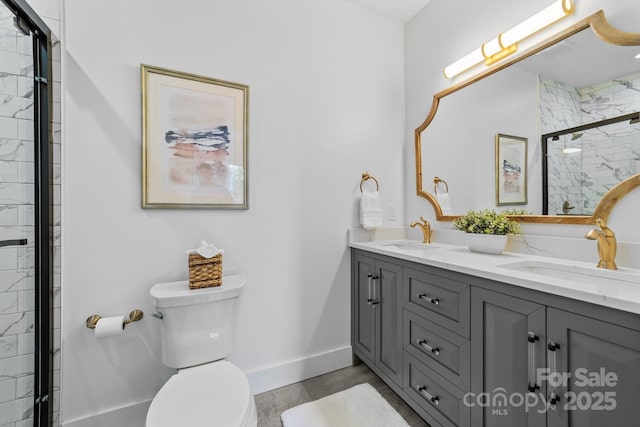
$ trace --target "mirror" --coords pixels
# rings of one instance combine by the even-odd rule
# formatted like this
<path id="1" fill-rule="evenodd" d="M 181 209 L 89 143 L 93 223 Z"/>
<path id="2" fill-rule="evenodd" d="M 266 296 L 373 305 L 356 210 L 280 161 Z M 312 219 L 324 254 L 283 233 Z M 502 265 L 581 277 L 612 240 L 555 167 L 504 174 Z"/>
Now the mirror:
<path id="1" fill-rule="evenodd" d="M 434 95 L 431 111 L 423 123 L 415 130 L 417 194 L 427 199 L 433 205 L 438 221 L 451 220 L 471 209 L 511 210 L 519 221 L 551 223 L 594 223 L 596 218 L 607 220 L 609 212 L 618 199 L 640 184 L 640 175 L 631 168 L 624 175 L 604 167 L 610 174 L 588 198 L 588 203 L 572 195 L 566 213 L 548 209 L 548 172 L 543 150 L 542 135 L 559 136 L 563 132 L 613 117 L 640 111 L 640 60 L 633 57 L 640 52 L 640 34 L 622 32 L 608 25 L 603 12 L 599 11 L 517 56 L 490 67 L 476 76 Z M 526 164 L 521 165 L 510 163 L 506 166 L 527 172 L 519 182 L 527 187 L 518 189 L 509 181 L 510 188 L 527 195 L 525 203 L 498 203 L 509 198 L 500 193 L 501 180 L 512 179 L 513 174 L 503 169 L 504 158 L 498 159 L 498 135 L 508 135 L 516 140 L 526 140 Z M 622 146 L 612 147 L 610 152 L 602 152 L 603 141 L 596 151 L 601 155 L 600 163 L 612 165 L 611 154 Z M 578 175 L 587 184 L 596 180 L 602 170 Z M 636 138 L 640 138 L 640 124 L 634 126 Z M 640 141 L 629 153 L 640 152 Z M 640 168 L 640 162 L 629 158 L 629 162 Z"/>

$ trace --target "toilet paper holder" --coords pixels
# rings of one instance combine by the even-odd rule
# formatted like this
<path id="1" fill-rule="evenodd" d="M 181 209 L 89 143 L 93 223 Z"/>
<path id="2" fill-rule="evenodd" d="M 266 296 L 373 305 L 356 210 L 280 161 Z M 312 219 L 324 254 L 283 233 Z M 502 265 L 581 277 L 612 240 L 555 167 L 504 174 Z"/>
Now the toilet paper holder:
<path id="1" fill-rule="evenodd" d="M 123 323 L 123 328 L 129 323 L 141 320 L 143 318 L 143 314 L 142 310 L 135 309 L 129 313 L 129 319 L 125 319 Z M 91 329 L 95 329 L 98 321 L 102 318 L 100 315 L 95 314 L 90 316 L 86 319 L 86 326 Z"/>

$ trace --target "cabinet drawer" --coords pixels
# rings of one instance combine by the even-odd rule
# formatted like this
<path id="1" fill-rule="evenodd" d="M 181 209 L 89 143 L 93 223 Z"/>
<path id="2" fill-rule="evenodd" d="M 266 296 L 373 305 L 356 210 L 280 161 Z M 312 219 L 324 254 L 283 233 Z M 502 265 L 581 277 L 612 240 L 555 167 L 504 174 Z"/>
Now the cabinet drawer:
<path id="1" fill-rule="evenodd" d="M 403 324 L 403 349 L 434 370 L 458 387 L 468 391 L 470 387 L 470 341 L 427 320 L 405 309 Z"/>
<path id="2" fill-rule="evenodd" d="M 444 426 L 470 426 L 470 408 L 464 404 L 464 392 L 447 381 L 430 368 L 424 365 L 406 351 L 404 368 L 405 384 L 404 391 L 438 423 Z"/>
<path id="3" fill-rule="evenodd" d="M 468 284 L 454 279 L 455 275 L 447 273 L 439 269 L 430 269 L 426 272 L 405 268 L 403 275 L 403 299 L 406 308 L 427 319 L 466 338 L 469 338 L 470 296 L 470 288 Z M 439 274 L 434 274 L 430 272 L 438 270 Z"/>

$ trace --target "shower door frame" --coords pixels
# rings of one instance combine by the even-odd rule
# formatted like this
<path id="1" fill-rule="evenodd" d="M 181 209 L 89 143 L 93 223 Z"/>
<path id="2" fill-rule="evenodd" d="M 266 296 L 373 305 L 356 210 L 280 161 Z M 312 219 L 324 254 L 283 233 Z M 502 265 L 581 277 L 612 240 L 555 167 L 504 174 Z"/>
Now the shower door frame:
<path id="1" fill-rule="evenodd" d="M 52 412 L 52 358 L 53 312 L 51 298 L 53 244 L 52 211 L 53 206 L 50 182 L 52 164 L 50 160 L 52 143 L 50 135 L 50 112 L 52 108 L 52 92 L 49 87 L 52 73 L 51 54 L 51 30 L 24 0 L 0 0 L 29 28 L 33 42 L 34 90 L 34 187 L 35 194 L 34 211 L 34 224 L 35 234 L 34 251 L 35 303 L 34 332 L 35 339 L 34 352 L 34 387 L 33 394 L 34 402 L 33 425 L 39 427 L 49 426 Z"/>

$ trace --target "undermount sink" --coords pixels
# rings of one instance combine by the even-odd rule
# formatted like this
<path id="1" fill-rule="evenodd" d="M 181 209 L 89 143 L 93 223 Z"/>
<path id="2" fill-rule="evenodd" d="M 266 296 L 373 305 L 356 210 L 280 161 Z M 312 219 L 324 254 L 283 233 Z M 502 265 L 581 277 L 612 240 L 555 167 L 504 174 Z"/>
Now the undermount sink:
<path id="1" fill-rule="evenodd" d="M 421 249 L 427 248 L 430 246 L 426 244 L 414 243 L 384 243 L 380 245 L 386 248 L 402 250 Z"/>
<path id="2" fill-rule="evenodd" d="M 424 250 L 429 251 L 436 249 L 441 249 L 441 247 L 436 244 L 429 244 L 411 241 L 401 242 L 393 241 L 388 242 L 380 242 L 379 245 L 382 248 L 390 250 L 409 254 L 418 255 L 422 254 Z"/>
<path id="3" fill-rule="evenodd" d="M 526 260 L 497 265 L 497 267 L 528 273 L 551 278 L 561 279 L 581 282 L 586 285 L 590 284 L 597 285 L 617 285 L 626 284 L 640 286 L 640 271 L 631 269 L 609 270 L 597 268 L 596 266 L 590 267 L 578 265 L 571 265 L 545 261 L 535 260 L 536 261 Z"/>

